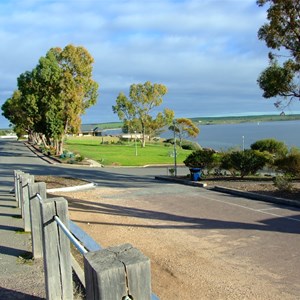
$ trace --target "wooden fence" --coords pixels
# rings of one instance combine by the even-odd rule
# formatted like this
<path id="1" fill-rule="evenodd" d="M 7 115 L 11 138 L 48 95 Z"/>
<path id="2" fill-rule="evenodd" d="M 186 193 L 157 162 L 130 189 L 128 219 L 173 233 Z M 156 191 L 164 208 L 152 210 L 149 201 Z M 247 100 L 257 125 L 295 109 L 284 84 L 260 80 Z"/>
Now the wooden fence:
<path id="1" fill-rule="evenodd" d="M 21 209 L 24 231 L 31 232 L 32 242 L 32 252 L 34 258 L 43 258 L 44 266 L 46 295 L 48 300 L 73 299 L 73 288 L 72 269 L 86 289 L 86 299 L 113 300 L 160 300 L 151 291 L 151 281 L 150 260 L 139 250 L 128 244 L 103 249 L 77 225 L 68 219 L 68 201 L 62 197 L 52 198 L 47 198 L 46 183 L 34 183 L 34 176 L 20 171 L 14 171 L 15 193 L 17 204 Z M 70 240 L 83 255 L 84 265 L 84 271 L 71 254 L 70 247 Z"/>

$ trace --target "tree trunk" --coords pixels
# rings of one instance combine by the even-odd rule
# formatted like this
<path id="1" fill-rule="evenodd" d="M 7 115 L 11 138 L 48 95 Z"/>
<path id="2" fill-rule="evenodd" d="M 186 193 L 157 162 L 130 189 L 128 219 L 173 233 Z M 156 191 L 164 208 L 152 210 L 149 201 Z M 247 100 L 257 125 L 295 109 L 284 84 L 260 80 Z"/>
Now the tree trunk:
<path id="1" fill-rule="evenodd" d="M 44 134 L 40 134 L 40 137 L 41 141 L 43 144 L 45 148 L 49 148 L 49 142 L 48 144 L 46 138 Z"/>
<path id="2" fill-rule="evenodd" d="M 56 150 L 56 155 L 58 156 L 62 154 L 63 152 L 63 141 L 64 137 L 60 137 L 62 138 L 56 140 L 56 148 L 55 146 Z"/>
<path id="3" fill-rule="evenodd" d="M 28 131 L 28 142 L 30 143 L 34 143 L 34 138 L 33 134 L 34 134 L 32 131 Z"/>

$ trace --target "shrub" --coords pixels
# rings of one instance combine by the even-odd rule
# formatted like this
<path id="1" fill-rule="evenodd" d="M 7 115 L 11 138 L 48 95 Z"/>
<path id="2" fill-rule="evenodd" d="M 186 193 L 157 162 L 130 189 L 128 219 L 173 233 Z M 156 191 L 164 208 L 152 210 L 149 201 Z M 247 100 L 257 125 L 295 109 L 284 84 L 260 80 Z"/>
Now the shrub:
<path id="1" fill-rule="evenodd" d="M 274 186 L 280 190 L 281 191 L 285 191 L 289 192 L 293 190 L 292 177 L 288 175 L 279 175 L 275 177 L 273 181 L 274 182 Z"/>
<path id="2" fill-rule="evenodd" d="M 182 142 L 182 149 L 187 150 L 191 150 L 195 151 L 196 150 L 200 150 L 201 148 L 201 147 L 197 142 L 193 142 L 185 140 L 185 141 Z"/>
<path id="3" fill-rule="evenodd" d="M 276 165 L 277 170 L 282 171 L 284 174 L 289 175 L 294 177 L 299 176 L 300 176 L 300 152 L 298 151 L 291 151 L 287 156 L 280 158 L 276 159 L 274 163 L 275 167 Z"/>
<path id="4" fill-rule="evenodd" d="M 78 162 L 82 162 L 85 158 L 83 155 L 79 154 L 78 153 L 75 157 L 75 161 Z"/>
<path id="5" fill-rule="evenodd" d="M 223 169 L 229 171 L 232 176 L 236 176 L 236 169 L 232 162 L 231 156 L 231 152 L 224 152 L 226 153 L 222 153 L 221 156 L 220 168 L 221 170 Z"/>
<path id="6" fill-rule="evenodd" d="M 214 162 L 214 158 L 213 156 L 215 153 L 215 151 L 211 149 L 200 149 L 202 150 L 197 150 L 188 155 L 186 159 L 185 158 L 184 163 L 187 167 L 194 168 L 202 168 L 206 167 L 206 168 L 210 169 Z"/>
<path id="7" fill-rule="evenodd" d="M 169 138 L 165 140 L 164 139 L 163 143 L 174 145 L 174 138 Z M 176 145 L 179 146 L 179 141 L 180 140 L 176 139 Z"/>
<path id="8" fill-rule="evenodd" d="M 239 171 L 241 178 L 250 174 L 254 175 L 258 170 L 264 167 L 267 161 L 266 157 L 260 152 L 249 149 L 243 151 L 235 151 L 228 153 L 224 154 L 221 160 L 221 168 L 229 171 L 235 175 Z"/>
<path id="9" fill-rule="evenodd" d="M 276 157 L 280 157 L 284 156 L 288 153 L 288 149 L 284 142 L 278 141 L 275 139 L 263 139 L 257 141 L 250 146 L 252 150 L 257 150 L 261 152 L 267 151 L 268 152 L 272 154 Z"/>

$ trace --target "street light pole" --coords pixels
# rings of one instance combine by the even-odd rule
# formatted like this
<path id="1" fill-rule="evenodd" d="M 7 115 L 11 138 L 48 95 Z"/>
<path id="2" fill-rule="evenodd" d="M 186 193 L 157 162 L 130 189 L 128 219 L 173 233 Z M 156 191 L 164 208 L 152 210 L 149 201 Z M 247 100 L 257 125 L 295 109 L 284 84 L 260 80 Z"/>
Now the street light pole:
<path id="1" fill-rule="evenodd" d="M 177 121 L 173 120 L 173 124 L 174 140 L 174 163 L 175 177 L 177 177 L 177 159 L 176 144 L 176 131 L 175 133 L 176 128 L 175 125 L 176 127 L 176 122 Z"/>
<path id="2" fill-rule="evenodd" d="M 244 152 L 245 148 L 245 142 L 244 144 L 245 140 L 244 142 L 244 136 L 242 136 L 242 149 Z"/>
<path id="3" fill-rule="evenodd" d="M 135 135 L 135 156 L 139 155 L 137 153 L 137 149 L 136 136 L 136 131 L 134 131 Z"/>

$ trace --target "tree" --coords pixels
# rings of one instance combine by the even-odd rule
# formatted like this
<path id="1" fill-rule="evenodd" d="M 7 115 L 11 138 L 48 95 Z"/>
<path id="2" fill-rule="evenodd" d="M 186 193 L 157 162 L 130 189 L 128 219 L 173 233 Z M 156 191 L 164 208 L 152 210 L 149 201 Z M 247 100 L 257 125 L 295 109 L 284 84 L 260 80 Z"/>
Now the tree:
<path id="1" fill-rule="evenodd" d="M 164 112 L 158 113 L 154 118 L 151 114 L 154 109 L 162 104 L 163 100 L 163 96 L 167 93 L 167 88 L 162 84 L 153 84 L 148 81 L 143 84 L 133 84 L 130 86 L 129 99 L 121 91 L 116 100 L 116 105 L 112 107 L 114 113 L 117 113 L 119 118 L 127 125 L 129 132 L 133 132 L 136 128 L 140 126 L 142 135 L 142 147 L 145 147 L 146 137 L 146 133 L 151 134 L 151 132 L 156 131 L 166 125 L 170 124 L 174 116 L 174 111 L 165 108 Z"/>
<path id="2" fill-rule="evenodd" d="M 193 137 L 193 138 L 197 137 L 200 131 L 198 127 L 194 124 L 192 120 L 185 118 L 178 118 L 174 124 L 168 128 L 173 131 L 175 130 L 175 134 L 177 135 L 179 139 L 179 144 L 181 148 L 182 146 L 182 142 L 185 136 L 186 137 Z"/>
<path id="3" fill-rule="evenodd" d="M 68 45 L 64 49 L 56 48 L 52 48 L 47 52 L 45 57 L 41 57 L 37 66 L 30 72 L 26 72 L 20 75 L 18 79 L 18 89 L 12 98 L 8 99 L 3 106 L 4 115 L 16 126 L 24 128 L 28 133 L 32 132 L 39 133 L 43 138 L 44 144 L 48 147 L 52 144 L 56 150 L 57 155 L 62 153 L 63 149 L 63 141 L 65 133 L 78 133 L 81 123 L 81 116 L 87 108 L 96 103 L 98 90 L 98 85 L 92 78 L 92 70 L 93 58 L 85 48 Z"/>
<path id="4" fill-rule="evenodd" d="M 2 115 L 8 119 L 14 126 L 14 130 L 17 134 L 19 136 L 23 135 L 27 133 L 30 141 L 33 141 L 33 133 L 35 129 L 35 124 L 38 117 L 38 110 L 35 95 L 34 93 L 35 87 L 32 80 L 33 77 L 32 72 L 25 72 L 19 76 L 18 81 L 18 90 L 14 91 L 12 97 L 8 98 L 2 106 Z"/>
<path id="5" fill-rule="evenodd" d="M 300 4 L 299 0 L 257 0 L 257 4 L 262 7 L 268 3 L 269 7 L 267 11 L 267 18 L 269 22 L 263 25 L 258 32 L 258 38 L 266 42 L 267 47 L 278 51 L 275 53 L 269 53 L 270 64 L 260 75 L 258 79 L 258 83 L 260 87 L 264 92 L 263 97 L 268 98 L 280 96 L 281 98 L 275 102 L 275 106 L 283 110 L 287 106 L 294 100 L 300 100 L 300 87 L 299 83 L 300 69 Z M 279 54 L 281 50 L 289 56 L 285 62 Z M 278 59 L 282 62 L 282 66 Z"/>
<path id="6" fill-rule="evenodd" d="M 149 139 L 150 139 L 158 135 L 165 130 L 162 128 L 166 126 L 165 125 L 169 124 L 173 121 L 174 117 L 174 111 L 169 109 L 164 109 L 164 111 L 157 114 L 156 118 L 152 118 L 151 116 L 148 116 L 147 124 L 145 133 L 148 135 L 149 135 Z"/>

